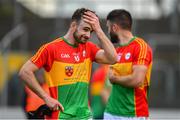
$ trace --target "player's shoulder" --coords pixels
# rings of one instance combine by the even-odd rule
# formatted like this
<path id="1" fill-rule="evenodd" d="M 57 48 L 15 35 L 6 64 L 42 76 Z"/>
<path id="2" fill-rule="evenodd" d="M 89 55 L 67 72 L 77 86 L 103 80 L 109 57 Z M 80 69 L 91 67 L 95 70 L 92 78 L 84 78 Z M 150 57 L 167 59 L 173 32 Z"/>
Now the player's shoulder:
<path id="1" fill-rule="evenodd" d="M 44 44 L 43 46 L 47 49 L 51 49 L 56 47 L 63 42 L 63 39 L 59 38 L 58 38 L 56 39 L 55 39 L 52 41 Z"/>
<path id="2" fill-rule="evenodd" d="M 149 44 L 142 38 L 138 37 L 135 37 L 137 38 L 133 41 L 135 41 L 134 44 L 136 47 L 137 48 L 141 49 L 139 48 L 143 49 L 144 47 L 144 49 L 148 48 L 148 50 L 151 50 L 151 48 Z"/>
<path id="3" fill-rule="evenodd" d="M 142 38 L 138 37 L 136 37 L 134 41 L 134 42 L 136 45 L 140 45 L 144 44 L 147 45 L 146 41 Z"/>
<path id="4" fill-rule="evenodd" d="M 52 41 L 46 44 L 49 46 L 53 45 L 57 45 L 65 41 L 61 38 L 57 38 Z"/>
<path id="5" fill-rule="evenodd" d="M 138 37 L 136 37 L 135 41 L 134 39 L 134 44 L 140 47 L 141 46 L 149 46 L 147 42 L 146 43 L 145 39 Z"/>

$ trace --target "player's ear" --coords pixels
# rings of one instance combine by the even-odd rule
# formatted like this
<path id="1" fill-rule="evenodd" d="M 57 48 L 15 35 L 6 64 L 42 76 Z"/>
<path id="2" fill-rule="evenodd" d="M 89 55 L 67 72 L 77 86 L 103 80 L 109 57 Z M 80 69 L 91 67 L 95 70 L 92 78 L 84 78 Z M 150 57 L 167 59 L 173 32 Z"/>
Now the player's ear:
<path id="1" fill-rule="evenodd" d="M 74 29 L 76 29 L 77 25 L 78 24 L 74 21 L 72 22 L 71 23 L 70 27 Z"/>
<path id="2" fill-rule="evenodd" d="M 118 29 L 118 25 L 116 24 L 112 24 L 112 28 L 113 32 L 116 32 Z"/>

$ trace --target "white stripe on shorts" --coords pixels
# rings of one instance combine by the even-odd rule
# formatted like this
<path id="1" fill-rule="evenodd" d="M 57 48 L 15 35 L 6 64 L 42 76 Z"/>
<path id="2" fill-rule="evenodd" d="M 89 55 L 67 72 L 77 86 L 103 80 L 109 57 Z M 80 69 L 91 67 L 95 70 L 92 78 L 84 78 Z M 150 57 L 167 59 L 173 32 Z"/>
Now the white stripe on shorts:
<path id="1" fill-rule="evenodd" d="M 114 119 L 119 120 L 151 120 L 147 117 L 127 117 L 121 116 L 113 115 L 109 113 L 107 113 L 105 111 L 104 116 L 104 120 L 116 120 Z"/>

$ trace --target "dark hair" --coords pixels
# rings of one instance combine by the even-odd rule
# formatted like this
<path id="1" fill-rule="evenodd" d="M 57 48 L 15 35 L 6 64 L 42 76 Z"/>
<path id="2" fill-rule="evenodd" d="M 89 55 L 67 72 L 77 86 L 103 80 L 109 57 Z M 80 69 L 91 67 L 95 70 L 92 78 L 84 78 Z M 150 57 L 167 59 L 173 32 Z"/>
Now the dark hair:
<path id="1" fill-rule="evenodd" d="M 111 22 L 117 23 L 122 29 L 131 30 L 132 24 L 132 19 L 131 14 L 127 11 L 123 9 L 116 9 L 112 11 L 107 15 L 107 20 L 109 20 Z"/>
<path id="2" fill-rule="evenodd" d="M 74 13 L 73 12 L 72 19 L 70 20 L 78 22 L 81 20 L 84 13 L 85 12 L 89 11 L 95 13 L 95 12 L 90 10 L 86 8 L 81 8 L 77 9 Z"/>

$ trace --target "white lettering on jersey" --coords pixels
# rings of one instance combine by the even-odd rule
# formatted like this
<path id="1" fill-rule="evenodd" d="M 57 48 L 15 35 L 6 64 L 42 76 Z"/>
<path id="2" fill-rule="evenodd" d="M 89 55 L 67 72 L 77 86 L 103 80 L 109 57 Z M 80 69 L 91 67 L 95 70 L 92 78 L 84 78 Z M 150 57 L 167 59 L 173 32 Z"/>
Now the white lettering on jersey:
<path id="1" fill-rule="evenodd" d="M 79 62 L 78 61 L 80 60 L 79 56 L 74 56 L 75 61 Z"/>
<path id="2" fill-rule="evenodd" d="M 86 51 L 84 49 L 82 55 L 83 53 L 83 57 L 87 56 L 86 55 Z"/>
<path id="3" fill-rule="evenodd" d="M 62 52 L 61 57 L 62 58 L 70 58 L 70 55 L 68 54 L 63 54 Z"/>
<path id="4" fill-rule="evenodd" d="M 118 53 L 118 61 L 120 61 L 122 54 L 123 53 Z"/>

